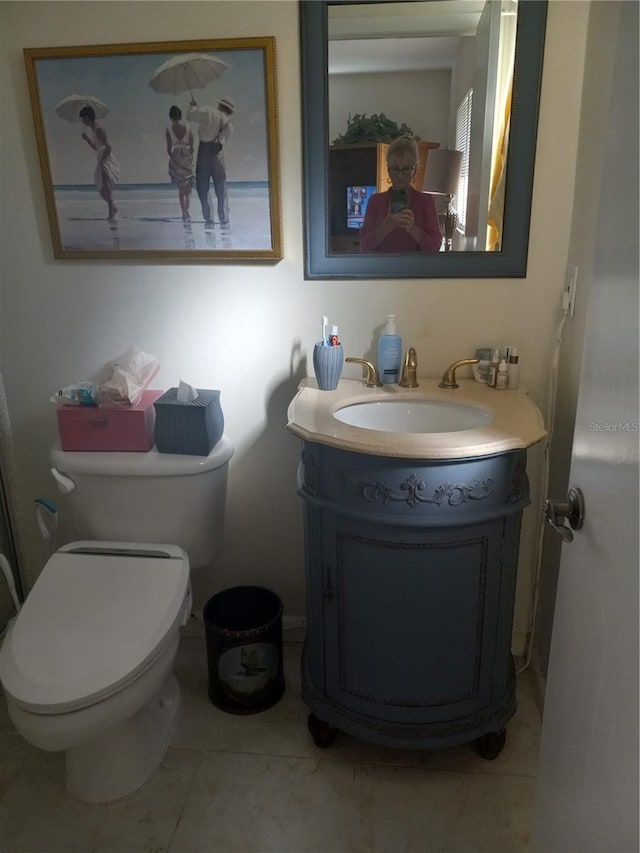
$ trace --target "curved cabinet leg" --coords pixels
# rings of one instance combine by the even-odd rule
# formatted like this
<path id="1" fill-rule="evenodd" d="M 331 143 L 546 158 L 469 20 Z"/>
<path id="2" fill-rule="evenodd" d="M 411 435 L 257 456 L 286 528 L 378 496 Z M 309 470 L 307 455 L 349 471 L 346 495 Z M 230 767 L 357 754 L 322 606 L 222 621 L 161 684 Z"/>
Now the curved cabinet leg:
<path id="1" fill-rule="evenodd" d="M 482 736 L 474 741 L 474 746 L 481 757 L 487 760 L 495 760 L 505 746 L 506 738 L 506 730 L 503 728 L 496 732 L 490 732 Z"/>
<path id="2" fill-rule="evenodd" d="M 331 746 L 335 738 L 336 733 L 336 729 L 331 726 L 326 722 L 321 720 L 311 713 L 307 721 L 308 729 L 316 745 L 321 748 L 327 748 Z"/>

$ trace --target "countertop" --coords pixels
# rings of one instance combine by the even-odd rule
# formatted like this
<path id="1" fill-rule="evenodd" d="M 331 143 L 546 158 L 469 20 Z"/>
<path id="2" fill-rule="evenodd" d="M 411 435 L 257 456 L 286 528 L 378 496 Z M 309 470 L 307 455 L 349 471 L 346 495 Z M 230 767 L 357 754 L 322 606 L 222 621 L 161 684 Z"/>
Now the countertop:
<path id="1" fill-rule="evenodd" d="M 306 378 L 300 383 L 298 392 L 289 405 L 287 428 L 301 439 L 342 449 L 380 456 L 439 460 L 473 458 L 493 455 L 534 445 L 546 436 L 542 414 L 523 388 L 515 390 L 497 390 L 470 379 L 458 379 L 459 389 L 439 389 L 437 379 L 418 378 L 419 388 L 406 389 L 394 384 L 368 389 L 360 379 L 341 379 L 335 391 L 321 391 L 317 387 L 315 378 Z M 366 429 L 345 424 L 333 417 L 336 410 L 355 403 L 391 400 L 429 400 L 478 406 L 494 414 L 494 422 L 476 428 L 451 432 L 427 433 L 397 433 Z"/>

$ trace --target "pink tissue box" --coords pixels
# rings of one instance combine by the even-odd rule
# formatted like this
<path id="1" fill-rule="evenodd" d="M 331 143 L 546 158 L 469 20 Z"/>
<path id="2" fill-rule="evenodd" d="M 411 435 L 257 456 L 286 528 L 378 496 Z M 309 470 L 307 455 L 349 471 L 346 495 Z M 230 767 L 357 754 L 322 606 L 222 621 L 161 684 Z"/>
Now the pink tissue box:
<path id="1" fill-rule="evenodd" d="M 138 404 L 127 408 L 102 408 L 94 406 L 61 406 L 57 408 L 58 428 L 62 449 L 66 451 L 113 451 L 146 452 L 154 446 L 154 438 L 155 410 L 153 404 L 164 392 L 159 390 L 149 390 L 144 392 Z"/>

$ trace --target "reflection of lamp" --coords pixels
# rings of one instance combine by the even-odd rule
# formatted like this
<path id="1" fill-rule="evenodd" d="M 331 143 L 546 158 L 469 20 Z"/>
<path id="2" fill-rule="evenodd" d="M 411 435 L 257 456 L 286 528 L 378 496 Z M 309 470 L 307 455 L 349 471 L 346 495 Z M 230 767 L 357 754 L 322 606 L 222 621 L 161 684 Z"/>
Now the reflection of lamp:
<path id="1" fill-rule="evenodd" d="M 423 190 L 433 195 L 441 195 L 447 197 L 447 207 L 446 212 L 438 214 L 440 230 L 445 242 L 445 251 L 452 251 L 452 240 L 457 224 L 458 218 L 453 205 L 453 198 L 457 194 L 462 160 L 462 151 L 441 148 L 429 149 L 423 185 Z"/>

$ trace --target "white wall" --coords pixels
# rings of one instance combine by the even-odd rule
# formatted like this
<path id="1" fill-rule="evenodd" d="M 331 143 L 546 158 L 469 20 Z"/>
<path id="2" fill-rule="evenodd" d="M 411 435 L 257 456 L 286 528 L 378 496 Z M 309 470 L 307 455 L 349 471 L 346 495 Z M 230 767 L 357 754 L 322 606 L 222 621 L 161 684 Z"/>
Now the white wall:
<path id="1" fill-rule="evenodd" d="M 396 122 L 400 126 L 405 122 L 421 140 L 446 144 L 449 119 L 449 93 L 451 82 L 451 72 L 447 70 L 436 71 L 363 74 L 347 74 L 331 75 L 329 82 L 329 138 L 330 142 L 346 132 L 349 115 L 362 114 L 368 115 L 384 113 L 388 119 Z"/>
<path id="2" fill-rule="evenodd" d="M 348 355 L 372 353 L 373 331 L 393 311 L 406 344 L 417 347 L 420 376 L 438 376 L 449 363 L 495 341 L 519 346 L 522 380 L 536 402 L 543 405 L 569 241 L 586 28 L 586 3 L 556 0 L 550 3 L 534 192 L 528 274 L 523 280 L 489 279 L 305 282 L 303 278 L 298 20 L 295 0 L 264 2 L 53 2 L 0 2 L 2 113 L 0 259 L 2 298 L 0 366 L 5 379 L 27 512 L 37 495 L 59 500 L 48 474 L 48 448 L 56 437 L 55 416 L 48 398 L 56 387 L 92 374 L 132 343 L 156 355 L 162 366 L 156 385 L 175 386 L 179 376 L 199 387 L 221 388 L 227 433 L 237 448 L 231 464 L 225 550 L 204 593 L 237 583 L 254 582 L 270 586 L 282 596 L 287 614 L 304 614 L 301 506 L 294 490 L 299 444 L 286 430 L 286 409 L 300 378 L 311 371 L 310 355 L 323 313 L 338 325 Z M 196 265 L 62 261 L 53 259 L 22 55 L 22 47 L 251 36 L 275 35 L 277 44 L 284 243 L 284 259 L 276 265 L 234 264 Z M 517 651 L 526 629 L 540 497 L 536 492 L 526 515 L 522 541 L 516 629 Z M 532 451 L 529 468 L 534 486 L 540 481 L 540 449 Z M 32 581 L 43 557 L 40 548 L 30 572 Z M 346 375 L 360 375 L 351 365 Z"/>

